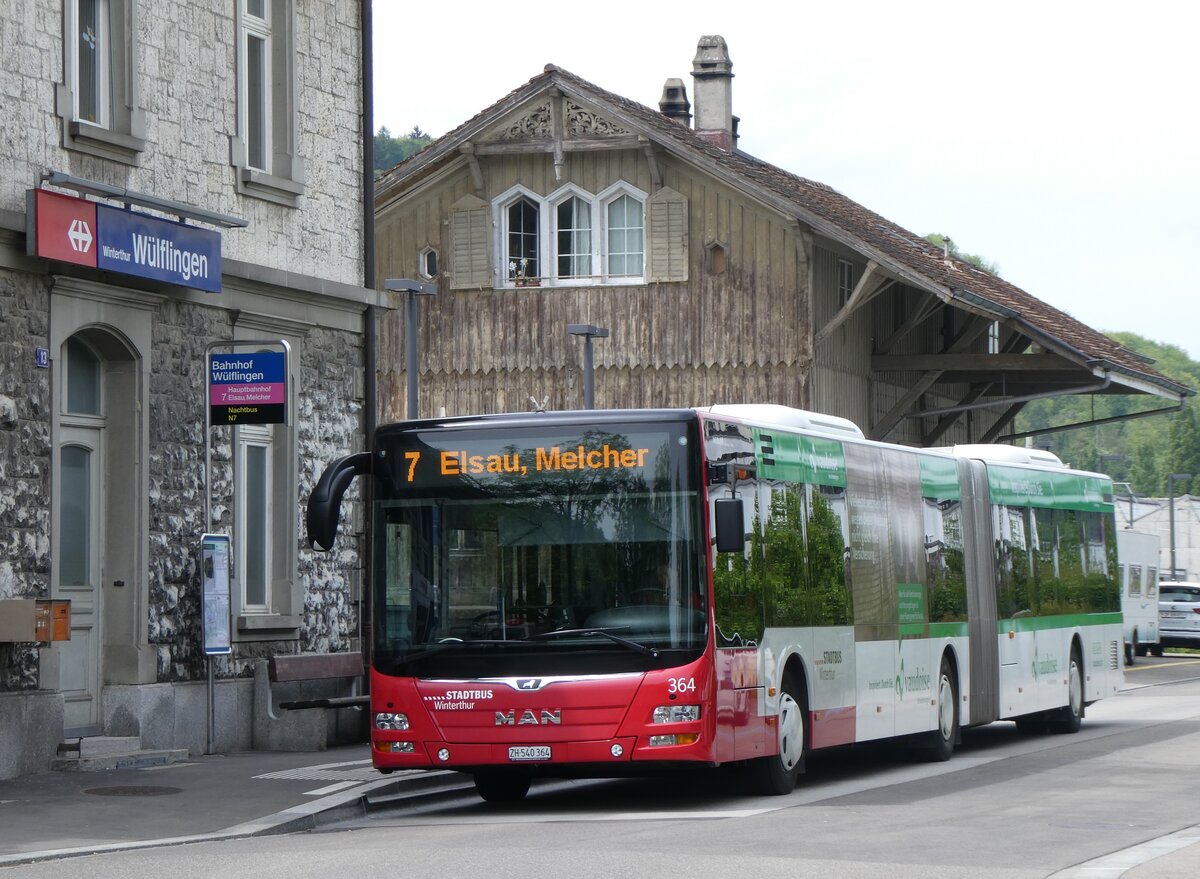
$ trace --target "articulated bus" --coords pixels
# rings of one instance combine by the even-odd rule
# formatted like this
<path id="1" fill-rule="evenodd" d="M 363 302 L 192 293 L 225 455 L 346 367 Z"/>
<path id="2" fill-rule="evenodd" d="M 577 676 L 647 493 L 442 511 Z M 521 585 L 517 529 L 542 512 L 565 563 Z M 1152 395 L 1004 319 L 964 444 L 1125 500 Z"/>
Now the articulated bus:
<path id="1" fill-rule="evenodd" d="M 325 551 L 334 544 L 342 495 L 356 475 L 369 476 L 373 611 L 370 692 L 372 762 L 379 770 L 452 769 L 473 774 L 477 791 L 486 800 L 520 800 L 534 777 L 598 777 L 734 764 L 759 793 L 791 792 L 808 753 L 817 749 L 901 737 L 929 759 L 948 760 L 964 727 L 1011 719 L 1024 731 L 1076 731 L 1091 702 L 1116 693 L 1123 681 L 1121 619 L 1111 481 L 1103 475 L 1070 470 L 1050 453 L 1002 445 L 920 450 L 870 441 L 848 420 L 772 405 L 731 405 L 697 409 L 529 413 L 414 421 L 378 427 L 372 449 L 331 463 L 312 492 L 307 517 L 310 541 Z"/>

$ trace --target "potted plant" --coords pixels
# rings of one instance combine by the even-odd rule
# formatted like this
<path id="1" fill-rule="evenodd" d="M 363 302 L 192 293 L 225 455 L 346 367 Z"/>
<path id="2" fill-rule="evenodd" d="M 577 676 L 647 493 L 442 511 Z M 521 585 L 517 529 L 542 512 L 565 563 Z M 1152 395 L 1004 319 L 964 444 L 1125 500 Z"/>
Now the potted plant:
<path id="1" fill-rule="evenodd" d="M 531 277 L 527 276 L 529 260 L 527 257 L 523 257 L 519 260 L 510 260 L 508 264 L 511 279 L 516 287 L 536 286 L 540 286 L 540 278 L 535 276 Z"/>

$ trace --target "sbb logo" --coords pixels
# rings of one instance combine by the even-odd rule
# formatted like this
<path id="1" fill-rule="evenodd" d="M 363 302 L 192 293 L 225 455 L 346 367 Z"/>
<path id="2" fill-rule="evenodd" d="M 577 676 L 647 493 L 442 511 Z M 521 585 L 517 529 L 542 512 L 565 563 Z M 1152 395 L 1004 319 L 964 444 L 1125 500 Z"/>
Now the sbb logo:
<path id="1" fill-rule="evenodd" d="M 72 248 L 75 252 L 88 253 L 93 239 L 88 223 L 81 219 L 75 219 L 71 223 L 68 233 L 68 238 Z"/>

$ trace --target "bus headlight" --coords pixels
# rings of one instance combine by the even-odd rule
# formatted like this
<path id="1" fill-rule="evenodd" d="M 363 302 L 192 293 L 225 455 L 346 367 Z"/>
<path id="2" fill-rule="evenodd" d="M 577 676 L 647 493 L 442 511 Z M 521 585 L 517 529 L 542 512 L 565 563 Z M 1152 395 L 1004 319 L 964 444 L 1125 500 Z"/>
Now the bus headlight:
<path id="1" fill-rule="evenodd" d="M 415 753 L 415 745 L 411 742 L 375 742 L 375 749 L 383 753 L 392 753 L 411 754 Z"/>
<path id="2" fill-rule="evenodd" d="M 652 722 L 656 724 L 695 721 L 700 720 L 701 706 L 697 704 L 692 705 L 665 705 L 656 707 L 653 712 Z"/>
<path id="3" fill-rule="evenodd" d="M 386 731 L 403 731 L 409 729 L 409 722 L 406 715 L 399 713 L 381 712 L 375 714 L 374 721 L 374 725 L 376 729 Z"/>

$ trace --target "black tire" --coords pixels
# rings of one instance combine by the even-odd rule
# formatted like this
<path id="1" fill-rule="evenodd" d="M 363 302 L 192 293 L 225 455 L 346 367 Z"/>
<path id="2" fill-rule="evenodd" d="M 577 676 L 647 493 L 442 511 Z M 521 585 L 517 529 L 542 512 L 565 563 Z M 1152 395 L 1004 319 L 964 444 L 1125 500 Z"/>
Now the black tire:
<path id="1" fill-rule="evenodd" d="M 1141 655 L 1138 634 L 1136 627 L 1133 632 L 1130 652 L 1127 658 L 1128 660 L 1128 665 L 1133 666 L 1135 663 L 1135 657 Z"/>
<path id="2" fill-rule="evenodd" d="M 1134 651 L 1133 644 L 1127 640 L 1124 644 L 1124 666 L 1132 666 L 1134 663 Z"/>
<path id="3" fill-rule="evenodd" d="M 944 655 L 941 661 L 936 690 L 938 724 L 936 728 L 921 736 L 921 749 L 926 759 L 932 762 L 943 762 L 949 760 L 952 755 L 959 736 L 959 706 L 956 680 L 952 663 L 949 656 Z"/>
<path id="4" fill-rule="evenodd" d="M 1145 644 L 1138 644 L 1135 651 L 1136 655 L 1140 657 L 1145 657 L 1150 651 L 1150 646 Z"/>
<path id="5" fill-rule="evenodd" d="M 798 775 L 803 771 L 807 749 L 808 713 L 802 691 L 795 683 L 790 675 L 785 675 L 780 696 L 780 705 L 778 725 L 779 739 L 779 754 L 748 761 L 746 769 L 746 777 L 752 792 L 759 795 L 770 796 L 787 795 L 794 790 Z"/>
<path id="6" fill-rule="evenodd" d="M 1152 646 L 1149 649 L 1153 656 L 1158 657 L 1162 657 L 1164 653 L 1164 646 L 1160 643 Z"/>
<path id="7" fill-rule="evenodd" d="M 1078 648 L 1073 646 L 1071 652 L 1068 674 L 1068 704 L 1051 712 L 1051 727 L 1055 732 L 1070 734 L 1079 731 L 1085 712 L 1083 686 L 1083 665 Z"/>
<path id="8" fill-rule="evenodd" d="M 476 772 L 474 776 L 474 781 L 477 792 L 482 799 L 488 802 L 516 802 L 524 799 L 530 787 L 531 778 L 527 773 L 511 772 Z"/>

